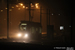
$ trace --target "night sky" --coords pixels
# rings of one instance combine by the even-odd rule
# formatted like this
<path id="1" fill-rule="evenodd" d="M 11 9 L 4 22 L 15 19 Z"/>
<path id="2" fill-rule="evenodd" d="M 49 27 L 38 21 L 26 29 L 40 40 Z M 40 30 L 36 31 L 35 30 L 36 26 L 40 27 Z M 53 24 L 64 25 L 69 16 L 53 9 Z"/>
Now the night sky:
<path id="1" fill-rule="evenodd" d="M 50 22 L 51 25 L 54 25 L 54 28 L 56 30 L 57 33 L 59 28 L 59 25 L 65 25 L 66 26 L 66 25 L 69 26 L 69 25 L 72 25 L 70 24 L 71 23 L 71 10 L 72 10 L 72 7 L 71 7 L 72 6 L 72 1 L 71 0 L 31 0 L 32 1 L 32 3 L 37 3 L 38 2 L 43 7 L 43 9 L 50 9 L 50 13 L 53 13 L 54 15 L 52 16 L 52 15 L 50 15 L 51 16 L 51 19 L 50 20 L 52 21 Z M 11 26 L 11 28 L 14 28 L 12 30 L 14 29 L 15 30 L 15 27 L 17 27 L 16 29 L 18 29 L 17 25 L 18 26 L 17 22 L 19 23 L 19 22 L 22 19 L 24 20 L 24 17 L 20 17 L 20 16 L 25 16 L 25 14 L 24 14 L 25 12 L 23 12 L 23 11 L 19 12 L 19 15 L 17 14 L 18 11 L 17 12 L 15 12 L 15 9 L 13 10 L 14 13 L 13 12 L 11 18 L 13 24 L 15 22 L 15 24 L 17 24 L 16 26 L 15 25 Z M 42 15 L 42 26 L 43 26 L 43 30 L 41 31 L 46 32 L 46 26 L 48 25 L 46 24 L 47 23 L 45 18 L 46 18 L 46 15 L 44 14 Z M 37 16 L 35 17 L 35 14 L 34 14 L 34 18 L 33 21 L 35 21 L 36 20 L 36 22 L 41 22 L 39 21 L 40 19 L 39 19 L 40 17 L 37 17 Z M 19 0 L 19 2 L 27 3 L 28 1 L 27 0 Z M 2 14 L 0 14 L 0 19 L 6 19 L 6 17 L 3 16 L 4 18 L 2 18 Z M 6 7 L 1 5 L 0 5 L 0 10 L 4 7 Z M 0 0 L 0 4 L 2 4 L 1 0 Z M 17 17 L 17 22 L 13 21 L 16 20 Z M 5 24 L 3 24 L 3 25 L 6 25 L 6 21 Z M 12 0 L 15 1 L 16 4 L 16 0 Z M 2 27 L 2 23 L 0 27 Z M 13 14 L 16 13 L 16 15 Z M 17 16 L 15 19 L 15 16 Z M 26 19 L 28 20 L 28 17 Z M 44 11 L 46 13 L 46 11 Z M 26 13 L 28 13 L 27 11 Z M 58 14 L 60 14 L 60 16 Z M 1 28 L 0 30 L 2 30 Z M 0 31 L 1 33 L 2 31 Z M 6 16 L 6 13 L 5 16 Z M 23 13 L 21 14 L 21 13 Z M 59 22 L 59 21 L 61 21 Z M 6 4 L 5 4 L 6 5 Z M 6 12 L 6 11 L 5 11 Z M 10 15 L 10 14 L 9 15 Z M 37 14 L 36 14 L 37 15 Z M 18 16 L 17 15 L 18 15 Z M 40 15 L 39 15 L 40 16 Z M 38 19 L 38 20 L 37 19 Z M 2 20 L 1 20 L 2 21 Z M 5 27 L 6 28 L 6 27 Z M 13 32 L 13 31 L 12 32 Z"/>

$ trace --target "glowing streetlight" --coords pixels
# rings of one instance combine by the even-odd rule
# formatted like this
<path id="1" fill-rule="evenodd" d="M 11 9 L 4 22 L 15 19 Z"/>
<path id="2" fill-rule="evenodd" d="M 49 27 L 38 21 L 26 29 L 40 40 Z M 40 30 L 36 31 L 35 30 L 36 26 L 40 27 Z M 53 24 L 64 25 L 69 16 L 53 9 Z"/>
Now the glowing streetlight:
<path id="1" fill-rule="evenodd" d="M 5 9 L 7 9 L 6 7 Z"/>
<path id="2" fill-rule="evenodd" d="M 16 7 L 19 7 L 17 4 Z"/>
<path id="3" fill-rule="evenodd" d="M 12 8 L 14 8 L 13 5 Z"/>
<path id="4" fill-rule="evenodd" d="M 9 11 L 12 11 L 12 9 L 9 9 Z"/>
<path id="5" fill-rule="evenodd" d="M 18 3 L 22 6 L 23 6 L 23 3 Z"/>
<path id="6" fill-rule="evenodd" d="M 0 11 L 3 12 L 3 10 Z"/>
<path id="7" fill-rule="evenodd" d="M 22 7 L 25 8 L 25 6 Z"/>
<path id="8" fill-rule="evenodd" d="M 38 6 L 39 3 L 36 3 L 35 6 L 36 8 L 40 8 Z"/>
<path id="9" fill-rule="evenodd" d="M 20 10 L 20 8 L 17 9 Z"/>
<path id="10" fill-rule="evenodd" d="M 28 7 L 25 8 L 28 9 Z"/>
<path id="11" fill-rule="evenodd" d="M 38 6 L 39 3 L 36 3 L 35 6 Z"/>

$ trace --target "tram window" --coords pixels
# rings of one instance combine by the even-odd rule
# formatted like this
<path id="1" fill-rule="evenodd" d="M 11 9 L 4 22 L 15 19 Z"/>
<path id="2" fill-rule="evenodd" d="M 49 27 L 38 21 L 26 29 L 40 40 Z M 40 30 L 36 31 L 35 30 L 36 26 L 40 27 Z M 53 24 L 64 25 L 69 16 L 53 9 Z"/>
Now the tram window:
<path id="1" fill-rule="evenodd" d="M 24 30 L 26 30 L 26 27 L 23 27 Z"/>
<path id="2" fill-rule="evenodd" d="M 38 28 L 36 28 L 36 31 L 38 31 Z"/>
<path id="3" fill-rule="evenodd" d="M 20 30 L 23 30 L 22 27 L 23 26 L 20 26 Z"/>
<path id="4" fill-rule="evenodd" d="M 35 33 L 35 29 L 36 28 L 32 27 L 32 33 Z"/>
<path id="5" fill-rule="evenodd" d="M 41 28 L 39 28 L 39 33 L 41 33 Z"/>

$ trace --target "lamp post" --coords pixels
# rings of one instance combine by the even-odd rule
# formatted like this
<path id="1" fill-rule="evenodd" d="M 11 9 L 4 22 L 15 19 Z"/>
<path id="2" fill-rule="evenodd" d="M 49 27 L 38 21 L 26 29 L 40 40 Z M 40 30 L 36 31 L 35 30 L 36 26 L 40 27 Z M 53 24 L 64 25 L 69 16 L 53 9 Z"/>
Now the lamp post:
<path id="1" fill-rule="evenodd" d="M 9 39 L 9 0 L 7 0 L 7 39 Z"/>

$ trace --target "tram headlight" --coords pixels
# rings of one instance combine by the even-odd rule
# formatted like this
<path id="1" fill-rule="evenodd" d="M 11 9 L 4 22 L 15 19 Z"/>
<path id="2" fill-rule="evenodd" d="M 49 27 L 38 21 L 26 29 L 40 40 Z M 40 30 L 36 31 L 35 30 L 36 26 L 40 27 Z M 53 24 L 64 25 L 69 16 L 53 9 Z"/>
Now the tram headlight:
<path id="1" fill-rule="evenodd" d="M 18 37 L 21 37 L 22 35 L 23 34 L 18 34 Z"/>
<path id="2" fill-rule="evenodd" d="M 24 38 L 25 36 L 27 39 L 28 35 L 29 34 L 25 34 Z"/>

